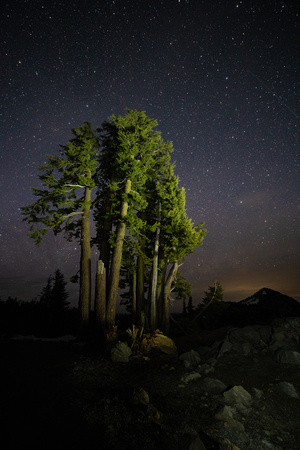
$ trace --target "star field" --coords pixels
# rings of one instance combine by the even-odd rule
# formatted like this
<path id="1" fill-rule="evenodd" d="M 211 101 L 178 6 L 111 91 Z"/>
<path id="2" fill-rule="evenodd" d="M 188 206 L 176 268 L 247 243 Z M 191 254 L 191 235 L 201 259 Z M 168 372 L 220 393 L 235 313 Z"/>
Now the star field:
<path id="1" fill-rule="evenodd" d="M 29 300 L 38 295 L 51 273 L 60 268 L 68 280 L 80 268 L 78 243 L 67 243 L 62 236 L 54 237 L 51 232 L 38 249 L 26 234 L 28 230 L 22 219 L 20 208 L 32 202 L 31 187 L 38 187 L 38 165 L 44 163 L 46 154 L 58 154 L 59 148 L 71 138 L 71 129 L 89 120 L 95 129 L 113 113 L 119 116 L 127 108 L 145 111 L 148 116 L 157 119 L 163 139 L 173 141 L 175 151 L 172 156 L 180 182 L 186 189 L 188 213 L 195 223 L 204 222 L 208 232 L 202 247 L 186 259 L 181 271 L 192 284 L 194 305 L 200 301 L 204 291 L 218 279 L 224 288 L 226 300 L 241 300 L 265 286 L 300 300 L 300 216 L 299 138 L 300 116 L 299 5 L 297 1 L 166 0 L 54 1 L 17 1 L 5 4 L 1 11 L 1 62 L 0 111 L 1 127 L 0 180 L 1 184 L 0 251 L 1 275 L 0 296 L 3 301 L 9 295 Z M 77 301 L 76 286 L 68 284 L 75 306 Z M 93 257 L 96 262 L 97 254 L 95 249 Z"/>

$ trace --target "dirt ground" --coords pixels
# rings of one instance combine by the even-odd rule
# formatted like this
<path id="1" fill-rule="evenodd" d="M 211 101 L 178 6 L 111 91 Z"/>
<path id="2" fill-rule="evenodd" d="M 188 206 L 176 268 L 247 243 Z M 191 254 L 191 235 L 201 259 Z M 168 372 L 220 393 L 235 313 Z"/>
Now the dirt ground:
<path id="1" fill-rule="evenodd" d="M 16 341 L 1 339 L 1 418 L 2 438 L 6 440 L 5 449 L 82 449 L 156 449 L 183 450 L 189 446 L 194 433 L 198 433 L 208 450 L 221 448 L 219 443 L 223 437 L 242 449 L 300 449 L 300 400 L 289 397 L 276 387 L 281 380 L 291 383 L 300 394 L 300 376 L 298 367 L 276 363 L 268 353 L 255 358 L 235 358 L 231 355 L 224 356 L 208 376 L 221 380 L 226 386 L 241 385 L 251 393 L 252 388 L 263 390 L 263 397 L 246 417 L 240 417 L 245 432 L 217 423 L 214 417 L 220 405 L 216 395 L 208 394 L 201 389 L 202 378 L 183 384 L 180 378 L 187 372 L 179 358 L 158 354 L 152 355 L 148 358 L 135 357 L 128 364 L 111 362 L 107 353 L 76 343 L 53 343 L 34 341 Z M 226 330 L 220 330 L 195 337 L 178 338 L 176 342 L 179 352 L 209 344 L 220 338 Z"/>

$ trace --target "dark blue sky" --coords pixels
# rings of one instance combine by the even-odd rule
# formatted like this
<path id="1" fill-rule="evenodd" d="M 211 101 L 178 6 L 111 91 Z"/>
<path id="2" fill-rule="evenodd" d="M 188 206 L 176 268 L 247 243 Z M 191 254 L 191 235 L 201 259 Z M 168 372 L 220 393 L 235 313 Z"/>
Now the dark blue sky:
<path id="1" fill-rule="evenodd" d="M 9 295 L 29 300 L 39 294 L 49 275 L 60 267 L 67 279 L 78 271 L 79 247 L 50 234 L 38 249 L 26 235 L 27 227 L 22 221 L 20 208 L 34 201 L 30 188 L 38 185 L 38 164 L 44 163 L 46 154 L 58 154 L 60 144 L 65 144 L 71 136 L 71 129 L 89 120 L 95 129 L 113 113 L 119 116 L 127 108 L 145 111 L 148 116 L 157 119 L 163 139 L 173 141 L 176 171 L 187 193 L 187 210 L 194 223 L 204 222 L 208 232 L 203 245 L 187 258 L 181 270 L 192 284 L 194 304 L 199 302 L 208 286 L 218 279 L 224 287 L 226 300 L 241 300 L 265 286 L 277 290 L 300 300 L 300 219 L 299 132 L 300 122 L 299 1 L 160 0 L 58 1 L 16 1 L 5 4 L 1 11 L 1 78 L 0 95 L 1 143 L 0 295 L 3 300 Z M 76 304 L 76 286 L 68 285 Z"/>

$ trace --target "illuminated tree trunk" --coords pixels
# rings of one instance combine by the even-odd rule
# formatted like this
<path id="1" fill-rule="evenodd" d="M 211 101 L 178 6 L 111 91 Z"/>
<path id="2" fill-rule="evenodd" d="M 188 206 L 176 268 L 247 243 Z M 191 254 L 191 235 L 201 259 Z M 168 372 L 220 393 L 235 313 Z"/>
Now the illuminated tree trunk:
<path id="1" fill-rule="evenodd" d="M 137 278 L 136 271 L 134 271 L 132 275 L 132 323 L 134 323 L 135 325 L 137 318 L 137 301 L 136 296 L 137 282 Z"/>
<path id="2" fill-rule="evenodd" d="M 144 263 L 143 258 L 140 254 L 137 259 L 137 271 L 136 292 L 136 298 L 137 306 L 136 304 L 137 312 L 137 321 L 140 322 L 140 319 L 145 306 L 144 293 Z"/>
<path id="3" fill-rule="evenodd" d="M 110 277 L 110 286 L 107 306 L 106 319 L 106 323 L 108 328 L 112 328 L 115 323 L 116 307 L 117 296 L 118 292 L 119 280 L 122 257 L 122 253 L 125 234 L 125 226 L 124 219 L 127 215 L 128 205 L 127 199 L 125 198 L 122 203 L 120 220 L 118 223 L 116 233 L 116 242 L 113 251 L 111 266 Z M 125 195 L 129 194 L 131 187 L 131 181 L 127 180 L 125 188 Z"/>
<path id="4" fill-rule="evenodd" d="M 80 290 L 79 305 L 81 336 L 84 339 L 87 335 L 89 321 L 91 301 L 91 255 L 90 232 L 90 212 L 91 192 L 91 188 L 85 187 L 83 214 L 81 226 L 81 247 L 80 270 Z M 90 178 L 92 177 L 90 172 L 86 175 Z"/>
<path id="5" fill-rule="evenodd" d="M 151 295 L 150 318 L 150 325 L 152 330 L 156 329 L 157 325 L 157 296 L 156 298 L 157 291 L 158 269 L 158 262 L 159 242 L 160 228 L 160 224 L 159 224 L 156 230 L 154 249 L 153 261 L 152 270 Z M 161 219 L 161 204 L 159 201 L 159 205 L 158 222 L 160 223 Z"/>
<path id="6" fill-rule="evenodd" d="M 112 229 L 112 221 L 109 219 L 104 219 L 104 222 L 102 234 L 102 239 L 100 244 L 100 248 L 99 250 L 100 256 L 99 260 L 101 260 L 104 266 L 106 277 L 105 283 L 107 287 L 108 286 L 109 278 L 110 261 L 110 257 L 111 247 L 109 243 L 110 233 Z"/>
<path id="7" fill-rule="evenodd" d="M 157 285 L 156 300 L 157 298 L 157 308 L 158 328 L 162 330 L 163 316 L 163 291 L 167 268 L 167 264 L 164 260 L 159 258 L 159 267 Z"/>
<path id="8" fill-rule="evenodd" d="M 144 326 L 145 314 L 145 304 L 144 287 L 144 283 L 145 267 L 143 258 L 140 254 L 137 258 L 136 293 L 136 318 L 140 326 Z M 145 245 L 146 243 L 144 237 L 140 242 L 140 249 L 143 254 L 145 253 Z M 143 211 L 141 214 L 141 218 L 144 222 L 146 219 L 146 213 Z M 142 233 L 144 234 L 144 229 Z"/>
<path id="9" fill-rule="evenodd" d="M 111 217 L 113 206 L 114 194 L 109 190 L 106 197 L 106 201 L 104 218 L 100 219 L 103 221 L 103 227 L 101 231 L 101 237 L 99 249 L 100 257 L 99 259 L 103 261 L 106 273 L 106 286 L 109 286 L 110 266 L 111 246 L 109 242 L 110 236 L 112 229 L 112 221 Z M 110 182 L 113 183 L 115 177 L 112 175 Z M 108 288 L 106 291 L 106 295 L 108 295 Z"/>
<path id="10" fill-rule="evenodd" d="M 106 308 L 106 269 L 104 264 L 102 260 L 98 260 L 97 263 L 96 284 L 95 303 L 95 319 L 96 327 L 102 328 L 105 326 Z"/>
<path id="11" fill-rule="evenodd" d="M 167 336 L 169 333 L 169 323 L 170 309 L 170 305 L 169 301 L 171 292 L 171 286 L 179 267 L 178 261 L 175 261 L 169 272 L 167 279 L 164 286 L 163 303 L 163 317 L 162 330 Z"/>

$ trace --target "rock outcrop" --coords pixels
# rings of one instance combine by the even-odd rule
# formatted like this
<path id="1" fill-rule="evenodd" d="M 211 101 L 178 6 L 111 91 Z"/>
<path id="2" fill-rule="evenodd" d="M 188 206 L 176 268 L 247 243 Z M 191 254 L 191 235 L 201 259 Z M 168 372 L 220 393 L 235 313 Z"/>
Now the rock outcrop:
<path id="1" fill-rule="evenodd" d="M 249 386 L 249 376 L 247 389 L 241 385 L 230 385 L 222 379 L 222 368 L 229 364 L 234 364 L 237 360 L 241 366 L 248 360 L 248 367 L 255 366 L 255 362 L 266 360 L 266 368 L 269 360 L 279 367 L 292 367 L 292 372 L 297 371 L 300 375 L 300 317 L 275 319 L 269 326 L 263 325 L 247 326 L 243 328 L 234 327 L 228 330 L 225 338 L 208 347 L 201 347 L 182 354 L 178 357 L 183 362 L 186 372 L 181 378 L 180 382 L 189 386 L 193 383 L 197 383 L 197 387 L 202 394 L 202 401 L 214 412 L 213 419 L 216 422 L 211 424 L 211 436 L 218 442 L 221 449 L 231 449 L 235 445 L 243 450 L 257 448 L 279 450 L 299 448 L 300 422 L 297 428 L 288 434 L 285 427 L 287 418 L 282 417 L 282 422 L 278 421 L 273 403 L 268 404 L 267 398 L 282 397 L 280 406 L 289 405 L 291 401 L 298 402 L 299 414 L 300 419 L 300 376 L 295 378 L 298 384 L 296 386 L 288 379 L 275 380 L 272 373 L 268 384 Z M 253 376 L 254 383 L 259 380 L 259 376 Z M 285 369 L 278 373 L 285 373 Z"/>

